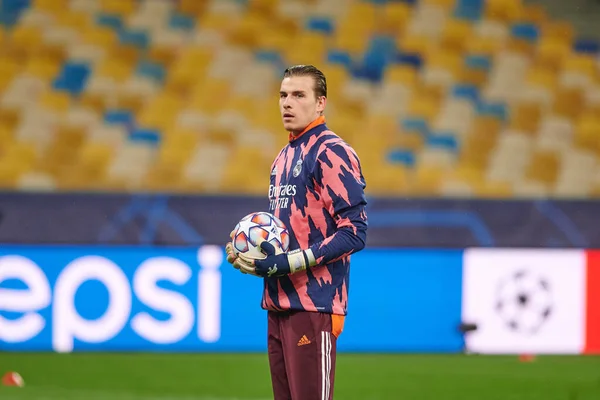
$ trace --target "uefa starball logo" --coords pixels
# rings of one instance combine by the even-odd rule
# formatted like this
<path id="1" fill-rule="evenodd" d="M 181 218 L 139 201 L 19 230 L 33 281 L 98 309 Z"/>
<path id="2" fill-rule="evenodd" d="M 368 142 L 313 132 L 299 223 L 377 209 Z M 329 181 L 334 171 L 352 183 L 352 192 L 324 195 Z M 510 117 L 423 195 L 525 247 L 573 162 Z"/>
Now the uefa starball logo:
<path id="1" fill-rule="evenodd" d="M 162 345 L 171 344 L 192 336 L 205 343 L 217 342 L 220 336 L 221 275 L 219 268 L 223 261 L 222 248 L 215 246 L 203 246 L 196 252 L 196 264 L 169 256 L 153 255 L 142 259 L 139 265 L 131 265 L 131 257 L 117 254 L 109 258 L 101 255 L 81 255 L 56 268 L 43 268 L 30 257 L 19 255 L 0 256 L 0 342 L 9 344 L 42 341 L 41 336 L 48 336 L 53 350 L 59 352 L 72 352 L 78 343 L 91 344 L 106 343 L 118 337 L 124 342 L 143 340 L 151 344 Z M 101 302 L 87 289 L 90 282 L 102 285 L 108 301 Z M 94 320 L 82 314 L 81 310 L 92 305 L 102 308 Z M 128 268 L 121 267 L 120 262 L 128 264 Z M 157 314 L 169 315 L 160 319 Z"/>

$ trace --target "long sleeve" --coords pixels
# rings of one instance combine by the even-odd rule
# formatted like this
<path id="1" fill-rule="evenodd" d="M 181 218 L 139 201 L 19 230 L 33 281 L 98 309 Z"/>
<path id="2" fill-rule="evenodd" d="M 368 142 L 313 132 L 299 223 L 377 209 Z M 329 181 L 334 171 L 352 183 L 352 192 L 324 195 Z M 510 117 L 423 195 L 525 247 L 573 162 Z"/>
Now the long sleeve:
<path id="1" fill-rule="evenodd" d="M 364 191 L 366 183 L 362 173 L 359 160 L 353 149 L 343 141 L 328 146 L 319 154 L 315 171 L 315 187 L 321 196 L 326 208 L 335 221 L 337 229 L 334 233 L 318 243 L 313 244 L 310 248 L 318 265 L 328 264 L 359 251 L 365 247 L 367 235 L 367 217 L 365 208 L 367 203 Z"/>

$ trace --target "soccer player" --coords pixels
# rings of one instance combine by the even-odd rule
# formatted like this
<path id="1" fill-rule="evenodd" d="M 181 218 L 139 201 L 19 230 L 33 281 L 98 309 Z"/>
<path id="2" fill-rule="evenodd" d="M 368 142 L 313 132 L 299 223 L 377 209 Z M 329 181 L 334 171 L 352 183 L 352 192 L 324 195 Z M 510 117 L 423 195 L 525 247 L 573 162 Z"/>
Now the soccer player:
<path id="1" fill-rule="evenodd" d="M 336 342 L 343 329 L 347 308 L 349 281 L 350 255 L 365 247 L 367 228 L 365 182 L 358 157 L 353 148 L 326 126 L 324 114 L 327 101 L 327 87 L 325 75 L 313 65 L 296 65 L 285 70 L 280 89 L 279 108 L 289 141 L 273 161 L 270 177 L 269 196 L 269 211 L 281 219 L 290 231 L 290 252 L 284 253 L 265 240 L 259 245 L 266 256 L 263 260 L 254 260 L 242 255 L 236 257 L 232 251 L 231 242 L 226 245 L 228 261 L 242 272 L 264 277 L 263 309 L 268 310 L 268 353 L 273 391 L 275 400 L 331 400 L 333 396 L 336 356 Z"/>

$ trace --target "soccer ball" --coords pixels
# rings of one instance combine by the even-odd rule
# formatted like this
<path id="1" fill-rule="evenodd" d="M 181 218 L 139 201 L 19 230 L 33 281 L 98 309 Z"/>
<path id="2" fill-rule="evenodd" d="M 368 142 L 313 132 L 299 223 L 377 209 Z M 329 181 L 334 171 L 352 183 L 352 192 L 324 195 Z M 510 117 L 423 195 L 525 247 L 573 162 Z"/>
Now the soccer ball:
<path id="1" fill-rule="evenodd" d="M 283 252 L 288 252 L 290 243 L 289 232 L 283 222 L 273 214 L 266 212 L 253 212 L 243 217 L 237 224 L 231 234 L 231 238 L 234 252 L 237 255 L 241 253 L 253 259 L 262 259 L 266 257 L 258 245 L 260 239 L 268 241 Z"/>
<path id="2" fill-rule="evenodd" d="M 529 335 L 534 334 L 539 331 L 551 316 L 553 305 L 550 286 L 547 280 L 526 270 L 520 270 L 511 275 L 498 286 L 496 310 L 509 329 L 517 333 Z"/>

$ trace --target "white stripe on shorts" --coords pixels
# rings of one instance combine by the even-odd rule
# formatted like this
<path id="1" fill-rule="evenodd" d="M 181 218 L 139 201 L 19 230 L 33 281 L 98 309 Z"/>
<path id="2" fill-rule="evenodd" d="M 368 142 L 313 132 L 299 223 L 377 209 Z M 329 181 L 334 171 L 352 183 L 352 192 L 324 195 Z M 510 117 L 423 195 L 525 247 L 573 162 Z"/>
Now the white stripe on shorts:
<path id="1" fill-rule="evenodd" d="M 321 333 L 321 357 L 322 389 L 322 400 L 329 400 L 330 392 L 330 384 L 331 362 L 331 337 L 329 332 L 323 331 Z"/>

